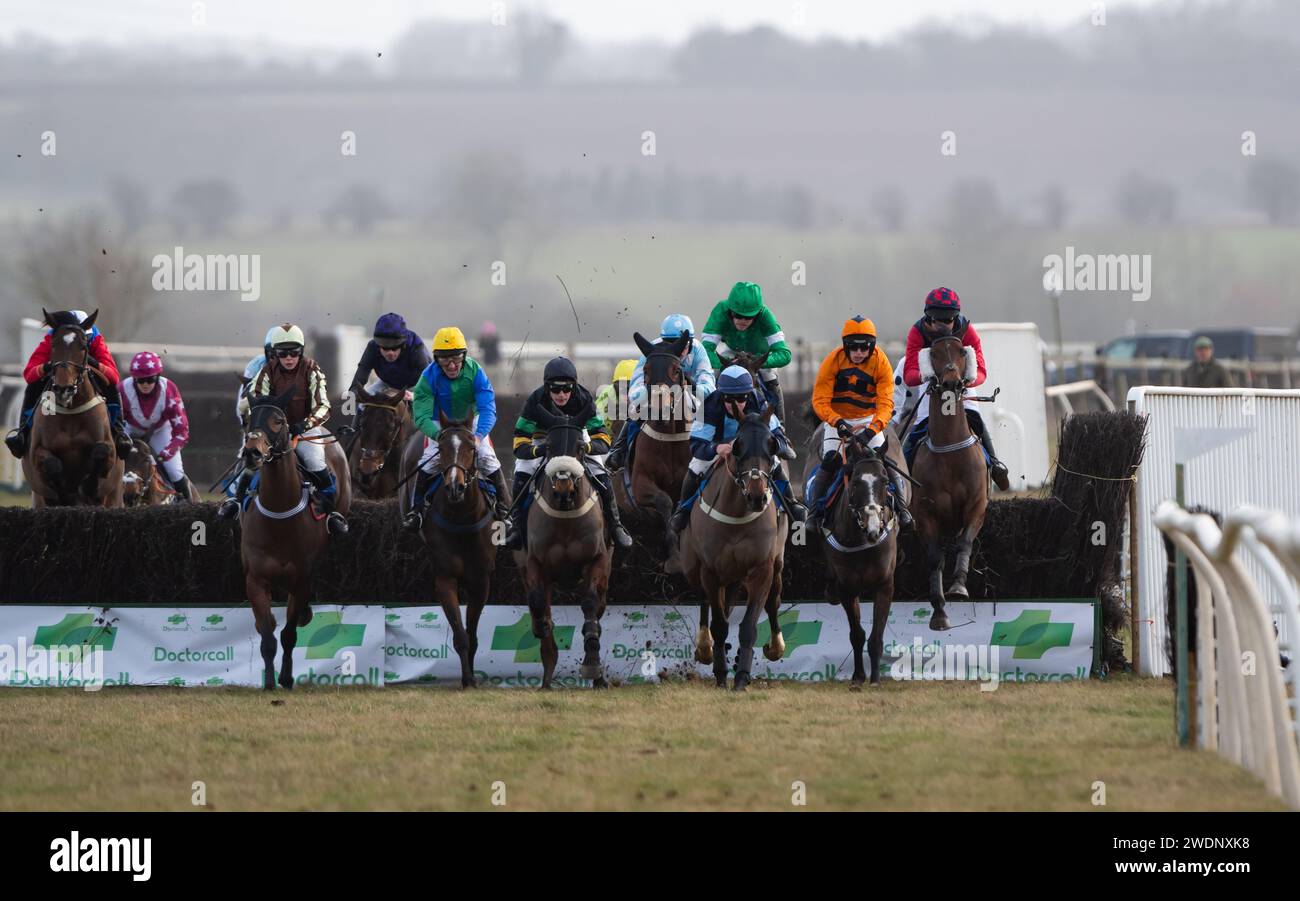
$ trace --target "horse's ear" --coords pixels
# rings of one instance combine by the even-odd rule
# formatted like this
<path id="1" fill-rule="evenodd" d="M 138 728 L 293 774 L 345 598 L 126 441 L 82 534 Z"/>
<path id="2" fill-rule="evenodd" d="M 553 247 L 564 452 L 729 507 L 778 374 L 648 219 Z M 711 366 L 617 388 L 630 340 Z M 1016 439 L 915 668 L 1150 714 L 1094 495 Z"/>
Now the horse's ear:
<path id="1" fill-rule="evenodd" d="M 681 354 L 690 339 L 689 335 L 683 333 L 672 343 L 671 348 L 672 353 L 676 356 Z"/>
<path id="2" fill-rule="evenodd" d="M 654 345 L 638 332 L 634 332 L 634 341 L 640 350 L 643 356 L 649 356 L 653 351 Z"/>
<path id="3" fill-rule="evenodd" d="M 771 404 L 766 403 L 756 411 L 754 415 L 758 417 L 758 421 L 763 422 L 767 422 L 773 410 L 773 408 Z"/>
<path id="4" fill-rule="evenodd" d="M 288 405 L 292 400 L 296 390 L 296 385 L 291 384 L 286 392 L 274 399 L 274 405 L 283 410 L 287 409 Z"/>
<path id="5" fill-rule="evenodd" d="M 99 312 L 98 307 L 93 313 L 80 323 L 80 327 L 85 331 L 88 331 L 92 329 Z"/>
<path id="6" fill-rule="evenodd" d="M 559 420 L 556 417 L 543 407 L 539 407 L 536 423 L 544 430 L 548 430 L 554 427 Z"/>
<path id="7" fill-rule="evenodd" d="M 42 307 L 42 313 L 46 324 L 52 328 L 57 328 L 57 324 L 51 314 Z"/>
<path id="8" fill-rule="evenodd" d="M 450 423 L 444 412 L 441 409 L 439 412 L 439 422 L 440 428 L 445 429 L 450 425 Z"/>

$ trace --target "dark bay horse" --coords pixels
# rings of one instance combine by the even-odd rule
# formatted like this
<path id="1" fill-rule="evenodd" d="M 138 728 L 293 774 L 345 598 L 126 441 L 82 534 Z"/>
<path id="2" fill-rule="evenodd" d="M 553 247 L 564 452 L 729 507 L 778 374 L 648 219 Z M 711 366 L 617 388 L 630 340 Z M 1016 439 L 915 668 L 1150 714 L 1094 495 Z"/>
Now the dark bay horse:
<path id="1" fill-rule="evenodd" d="M 960 337 L 946 336 L 935 340 L 929 349 L 931 375 L 926 390 L 928 398 L 928 437 L 917 449 L 911 474 L 920 483 L 916 491 L 917 502 L 913 509 L 918 536 L 925 546 L 930 577 L 930 596 L 934 611 L 929 625 L 932 630 L 943 631 L 952 628 L 943 606 L 948 597 L 968 599 L 966 583 L 973 543 L 983 525 L 989 497 L 989 477 L 979 438 L 972 432 L 963 407 L 966 365 Z M 955 540 L 956 558 L 953 581 L 945 591 L 943 581 L 944 556 L 942 542 Z"/>
<path id="2" fill-rule="evenodd" d="M 326 517 L 317 514 L 308 501 L 308 490 L 298 469 L 293 440 L 284 410 L 292 396 L 292 390 L 279 397 L 252 397 L 241 457 L 246 468 L 259 474 L 256 492 L 241 516 L 241 555 L 247 596 L 254 613 L 265 668 L 264 690 L 275 689 L 276 621 L 271 605 L 273 593 L 288 592 L 288 603 L 280 639 L 283 650 L 279 684 L 286 689 L 293 688 L 292 657 L 299 627 L 312 621 L 313 569 L 328 542 Z M 345 516 L 350 509 L 351 493 L 347 462 L 337 442 L 326 441 L 326 461 L 337 481 L 336 510 Z"/>
<path id="3" fill-rule="evenodd" d="M 692 509 L 690 520 L 680 539 L 683 569 L 690 582 L 705 594 L 696 646 L 696 659 L 702 663 L 713 663 L 718 688 L 726 688 L 728 671 L 725 649 L 729 629 L 728 616 L 741 588 L 745 591 L 746 612 L 739 630 L 740 646 L 736 657 L 735 690 L 744 691 L 750 682 L 759 609 L 766 609 L 772 637 L 763 650 L 768 660 L 780 660 L 785 654 L 778 616 L 788 517 L 778 515 L 770 474 L 777 454 L 777 443 L 769 429 L 770 407 L 766 407 L 745 417 L 733 441 L 731 454 L 718 461 Z"/>
<path id="4" fill-rule="evenodd" d="M 452 630 L 454 646 L 462 662 L 461 688 L 475 688 L 474 659 L 478 647 L 477 628 L 482 611 L 489 597 L 490 581 L 496 562 L 497 546 L 493 539 L 493 504 L 480 484 L 476 467 L 476 440 L 471 421 L 453 421 L 440 416 L 441 430 L 438 435 L 440 473 L 433 495 L 428 504 L 421 528 L 421 534 L 434 564 L 434 593 Z M 423 451 L 422 434 L 408 440 L 401 467 L 404 472 L 413 472 Z M 463 589 L 467 604 L 465 621 L 462 625 L 460 596 Z M 399 505 L 408 510 L 410 489 L 405 489 Z"/>
<path id="5" fill-rule="evenodd" d="M 886 445 L 875 451 L 859 440 L 844 442 L 838 488 L 821 534 L 823 554 L 828 570 L 828 598 L 845 607 L 854 654 L 853 686 L 861 686 L 866 679 L 862 649 L 866 642 L 870 659 L 870 684 L 879 684 L 884 633 L 894 593 L 894 575 L 897 562 L 898 526 L 888 495 L 889 474 L 881 457 L 885 455 L 906 473 L 900 441 L 890 428 L 885 430 Z M 861 623 L 860 597 L 872 597 L 873 619 L 869 642 Z M 820 450 L 822 438 L 819 430 L 813 430 L 814 447 Z M 805 485 L 819 454 L 810 454 L 809 470 L 805 475 Z M 909 493 L 910 484 L 903 480 L 904 491 Z"/>
<path id="6" fill-rule="evenodd" d="M 631 498 L 627 496 L 621 477 L 612 479 L 621 513 L 634 517 L 649 514 L 657 516 L 662 526 L 668 557 L 666 567 L 670 572 L 678 570 L 676 537 L 669 525 L 679 499 L 680 490 L 691 456 L 689 441 L 694 408 L 692 390 L 683 372 L 680 356 L 690 338 L 684 335 L 669 343 L 653 344 L 637 332 L 634 339 L 645 358 L 644 377 L 648 394 L 646 408 L 642 413 L 642 423 L 631 452 Z"/>
<path id="7" fill-rule="evenodd" d="M 22 461 L 24 475 L 32 491 L 32 507 L 83 505 L 121 507 L 124 466 L 115 449 L 107 406 L 94 381 L 101 377 L 91 365 L 87 331 L 93 327 L 98 309 L 78 325 L 60 324 L 44 309 L 46 323 L 53 330 L 47 389 L 33 413 L 30 446 Z"/>
<path id="8" fill-rule="evenodd" d="M 543 674 L 542 689 L 549 689 L 558 657 L 551 613 L 553 593 L 558 589 L 577 593 L 585 620 L 582 628 L 584 655 L 579 671 L 580 677 L 591 680 L 596 688 L 608 687 L 600 655 L 601 617 L 605 608 L 613 546 L 607 541 L 603 510 L 584 469 L 582 441 L 584 421 L 543 412 L 538 424 L 546 433 L 547 455 L 533 482 L 534 497 L 528 512 L 527 543 L 524 550 L 515 552 L 515 561 L 524 574 L 533 633 L 539 640 Z"/>
<path id="9" fill-rule="evenodd" d="M 396 496 L 403 451 L 415 429 L 409 403 L 405 402 L 403 390 L 389 389 L 373 394 L 364 388 L 357 392 L 356 400 L 360 410 L 358 434 L 349 455 L 351 477 L 362 497 L 378 500 Z"/>
<path id="10" fill-rule="evenodd" d="M 134 438 L 131 453 L 126 460 L 123 481 L 123 502 L 126 507 L 162 505 L 176 501 L 178 496 L 174 488 L 168 484 L 150 446 L 142 438 Z M 192 503 L 201 503 L 201 497 L 193 483 L 188 482 L 188 500 Z"/>

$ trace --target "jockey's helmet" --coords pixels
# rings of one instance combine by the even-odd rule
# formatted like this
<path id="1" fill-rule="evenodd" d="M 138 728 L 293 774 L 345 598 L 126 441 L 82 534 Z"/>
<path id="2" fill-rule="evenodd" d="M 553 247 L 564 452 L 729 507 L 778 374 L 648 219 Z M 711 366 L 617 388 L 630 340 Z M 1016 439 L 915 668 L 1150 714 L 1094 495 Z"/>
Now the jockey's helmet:
<path id="1" fill-rule="evenodd" d="M 467 350 L 467 343 L 463 333 L 458 327 L 448 326 L 439 329 L 436 333 L 433 342 L 433 352 L 435 356 L 464 354 Z"/>
<path id="2" fill-rule="evenodd" d="M 842 344 L 846 353 L 852 350 L 866 350 L 869 356 L 876 346 L 877 334 L 874 324 L 871 320 L 858 315 L 845 321 L 842 331 Z"/>
<path id="3" fill-rule="evenodd" d="M 267 342 L 273 347 L 289 346 L 305 347 L 305 337 L 302 329 L 291 323 L 286 322 L 272 329 L 267 335 Z"/>
<path id="4" fill-rule="evenodd" d="M 739 365 L 733 365 L 724 369 L 719 375 L 716 388 L 717 392 L 724 395 L 744 395 L 753 392 L 753 380 L 749 371 Z"/>
<path id="5" fill-rule="evenodd" d="M 567 357 L 559 356 L 549 361 L 544 368 L 544 383 L 560 382 L 577 383 L 577 372 L 573 363 Z"/>
<path id="6" fill-rule="evenodd" d="M 945 287 L 940 287 L 932 290 L 927 296 L 925 301 L 924 314 L 934 319 L 950 321 L 956 318 L 961 309 L 959 297 L 955 291 Z"/>
<path id="7" fill-rule="evenodd" d="M 669 340 L 676 340 L 683 332 L 693 339 L 694 333 L 693 323 L 688 315 L 675 313 L 667 316 L 662 322 L 660 334 L 661 338 Z"/>
<path id="8" fill-rule="evenodd" d="M 377 321 L 373 333 L 376 344 L 383 348 L 391 349 L 403 346 L 407 339 L 407 329 L 405 320 L 400 314 L 393 312 L 383 314 Z"/>
<path id="9" fill-rule="evenodd" d="M 761 288 L 757 284 L 750 282 L 737 282 L 732 288 L 726 303 L 726 310 L 733 316 L 738 316 L 744 318 L 755 318 L 763 308 Z"/>
<path id="10" fill-rule="evenodd" d="M 634 375 L 637 361 L 632 359 L 627 359 L 619 362 L 614 371 L 612 379 L 613 382 L 624 381 L 631 381 Z"/>
<path id="11" fill-rule="evenodd" d="M 134 378 L 142 378 L 155 377 L 161 374 L 163 370 L 162 361 L 158 355 L 149 351 L 142 351 L 134 354 L 129 367 L 130 375 Z"/>

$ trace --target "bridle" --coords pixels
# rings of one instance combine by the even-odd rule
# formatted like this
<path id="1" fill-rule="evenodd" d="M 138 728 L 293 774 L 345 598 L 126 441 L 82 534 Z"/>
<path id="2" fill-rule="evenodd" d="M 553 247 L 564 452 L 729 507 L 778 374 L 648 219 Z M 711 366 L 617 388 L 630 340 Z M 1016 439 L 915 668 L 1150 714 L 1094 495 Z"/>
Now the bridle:
<path id="1" fill-rule="evenodd" d="M 683 371 L 681 356 L 665 350 L 659 350 L 646 354 L 646 367 L 648 371 L 650 360 L 657 358 L 666 359 L 676 366 L 675 376 L 667 382 L 650 382 L 647 375 L 646 387 L 648 392 L 653 393 L 653 388 L 679 388 L 684 402 L 689 384 Z M 676 412 L 676 403 L 675 398 L 667 411 L 670 417 Z M 660 410 L 660 418 L 656 421 L 662 421 L 664 411 Z"/>
<path id="2" fill-rule="evenodd" d="M 371 402 L 366 402 L 361 405 L 363 411 L 372 408 L 392 411 L 393 415 L 393 420 L 388 436 L 385 448 L 381 449 L 366 448 L 362 443 L 360 453 L 360 461 L 365 462 L 378 459 L 373 473 L 363 475 L 376 475 L 383 470 L 388 455 L 391 451 L 399 436 L 403 425 L 403 401 L 392 404 L 383 404 Z"/>
<path id="3" fill-rule="evenodd" d="M 477 479 L 477 453 L 472 453 L 470 465 L 466 466 L 454 459 L 439 468 L 443 487 L 449 484 L 448 477 L 451 472 L 459 469 L 464 475 L 467 488 L 475 483 Z M 444 428 L 441 434 L 455 433 L 466 437 L 468 445 L 473 449 L 475 442 L 475 436 L 472 430 L 467 427 L 457 427 Z"/>
<path id="4" fill-rule="evenodd" d="M 253 425 L 259 419 L 255 412 L 260 409 L 269 409 L 279 412 L 285 419 L 287 425 L 287 414 L 285 410 L 268 401 L 253 405 L 249 412 L 249 427 L 244 434 L 245 444 L 251 438 L 259 436 L 266 440 L 270 449 L 269 453 L 262 457 L 258 465 L 270 464 L 291 451 L 293 446 L 289 430 L 286 428 L 277 433 L 270 433 L 263 427 Z M 246 455 L 249 449 L 245 447 L 244 454 Z"/>
<path id="5" fill-rule="evenodd" d="M 78 363 L 68 360 L 55 361 L 50 363 L 51 370 L 49 377 L 52 384 L 51 390 L 55 396 L 57 406 L 68 407 L 77 396 L 86 373 L 90 368 L 87 364 L 89 357 L 89 345 L 85 342 L 83 330 L 82 335 L 82 361 Z M 75 369 L 77 374 L 71 386 L 59 386 L 54 381 L 54 370 L 63 367 L 70 367 Z M 66 326 L 63 328 L 77 328 L 74 326 Z M 57 336 L 57 330 L 52 337 Z"/>
<path id="6" fill-rule="evenodd" d="M 577 504 L 578 492 L 577 482 L 581 481 L 585 475 L 576 480 L 568 470 L 561 470 L 552 475 L 547 477 L 553 496 L 558 497 L 558 489 L 562 483 L 574 482 L 572 492 L 566 492 L 564 503 L 559 509 L 566 509 Z M 575 425 L 556 423 L 547 427 L 547 454 L 544 460 L 548 460 L 553 457 L 570 455 L 581 460 L 581 452 L 580 447 L 571 454 L 558 454 L 553 452 L 551 437 L 555 431 L 566 430 L 581 434 L 583 427 Z M 543 462 L 543 474 L 545 469 L 545 462 Z"/>
<path id="7" fill-rule="evenodd" d="M 961 392 L 965 390 L 965 378 L 959 378 L 957 383 L 953 385 L 943 381 L 940 373 L 936 372 L 931 378 L 926 390 L 926 394 L 932 397 L 937 397 L 948 391 Z M 957 341 L 960 347 L 961 337 L 954 335 L 945 335 L 931 342 L 931 352 L 933 356 L 933 348 L 941 342 L 950 341 Z M 961 370 L 956 363 L 950 362 L 945 365 L 943 372 L 947 373 L 949 369 Z"/>
<path id="8" fill-rule="evenodd" d="M 772 471 L 775 467 L 774 465 L 767 469 L 754 466 L 744 470 L 735 470 L 731 464 L 732 460 L 741 458 L 734 450 L 738 436 L 732 443 L 733 452 L 724 460 L 724 468 L 734 484 L 738 487 L 742 495 L 747 501 L 751 501 L 754 497 L 750 492 L 748 486 L 755 481 L 761 481 L 763 485 L 763 503 L 756 509 L 763 510 L 771 500 L 773 483 Z"/>

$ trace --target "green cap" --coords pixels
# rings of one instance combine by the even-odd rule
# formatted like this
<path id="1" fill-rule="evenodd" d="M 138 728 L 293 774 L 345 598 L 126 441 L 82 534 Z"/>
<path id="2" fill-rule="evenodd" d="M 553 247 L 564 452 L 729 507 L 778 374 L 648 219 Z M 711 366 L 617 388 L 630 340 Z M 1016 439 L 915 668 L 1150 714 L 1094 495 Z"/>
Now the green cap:
<path id="1" fill-rule="evenodd" d="M 1213 342 L 1208 336 L 1199 336 L 1194 343 L 1194 348 L 1198 349 L 1201 348 L 1213 348 Z"/>
<path id="2" fill-rule="evenodd" d="M 730 313 L 747 318 L 756 317 L 763 307 L 761 289 L 757 284 L 750 282 L 737 282 L 732 288 L 727 301 L 727 309 Z"/>

